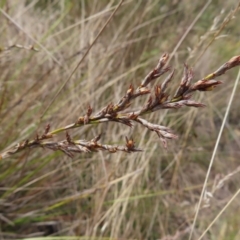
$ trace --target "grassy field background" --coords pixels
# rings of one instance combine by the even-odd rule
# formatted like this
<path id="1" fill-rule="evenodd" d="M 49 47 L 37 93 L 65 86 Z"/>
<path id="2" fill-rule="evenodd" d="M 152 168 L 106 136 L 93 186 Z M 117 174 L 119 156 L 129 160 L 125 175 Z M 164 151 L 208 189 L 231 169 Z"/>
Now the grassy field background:
<path id="1" fill-rule="evenodd" d="M 75 122 L 78 117 L 84 115 L 89 103 L 96 112 L 111 102 L 115 103 L 124 95 L 130 84 L 137 86 L 153 67 L 164 52 L 170 53 L 170 65 L 176 69 L 174 79 L 168 89 L 173 95 L 182 77 L 184 62 L 193 68 L 195 81 L 212 72 L 233 56 L 238 55 L 240 50 L 239 33 L 239 11 L 233 17 L 229 17 L 237 5 L 236 1 L 214 0 L 210 1 L 170 0 L 125 0 L 77 70 L 46 112 L 46 110 L 56 94 L 74 69 L 109 17 L 120 1 L 110 0 L 44 0 L 21 1 L 13 0 L 1 0 L 0 29 L 0 146 L 1 152 L 19 142 L 34 138 L 37 132 L 41 134 L 48 123 L 54 129 Z M 200 109 L 187 107 L 176 110 L 162 110 L 146 116 L 149 121 L 169 127 L 180 137 L 176 140 L 168 142 L 168 149 L 165 150 L 156 135 L 138 126 L 131 128 L 115 123 L 108 123 L 95 126 L 87 126 L 69 131 L 73 138 L 89 140 L 102 132 L 101 141 L 108 144 L 123 145 L 125 136 L 133 137 L 138 147 L 145 150 L 141 153 L 119 153 L 111 154 L 102 152 L 85 154 L 76 154 L 72 159 L 59 152 L 42 149 L 32 149 L 22 152 L 0 162 L 0 239 L 152 239 L 171 240 L 188 239 L 195 212 L 214 147 L 239 68 L 235 68 L 219 78 L 224 83 L 212 92 L 196 93 L 193 98 L 208 106 Z M 197 219 L 192 239 L 198 239 L 211 222 L 239 189 L 240 153 L 240 117 L 239 104 L 240 92 L 238 87 L 218 149 L 209 178 L 206 194 Z M 240 240 L 240 198 L 238 195 L 203 238 L 211 240 Z M 148 98 L 135 101 L 135 107 L 143 106 Z M 30 45 L 39 50 L 22 48 Z M 61 134 L 55 138 L 61 140 L 66 136 Z M 221 187 L 217 187 L 223 178 L 224 182 Z"/>

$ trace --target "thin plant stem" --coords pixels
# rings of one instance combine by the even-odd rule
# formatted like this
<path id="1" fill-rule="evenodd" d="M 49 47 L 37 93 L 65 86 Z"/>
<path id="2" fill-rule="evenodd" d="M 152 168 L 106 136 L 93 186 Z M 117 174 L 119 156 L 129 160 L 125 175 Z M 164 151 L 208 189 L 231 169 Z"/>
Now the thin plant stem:
<path id="1" fill-rule="evenodd" d="M 207 184 L 210 174 L 212 167 L 217 151 L 218 147 L 222 134 L 224 128 L 226 123 L 227 118 L 229 114 L 230 110 L 237 87 L 239 82 L 240 75 L 240 71 L 239 69 L 238 75 L 236 79 L 234 87 L 232 91 L 231 95 L 224 117 L 215 145 L 210 162 L 206 176 L 202 190 L 200 198 L 198 203 L 196 212 L 190 234 L 189 239 L 190 240 L 192 239 L 192 237 L 194 229 L 197 219 L 200 209 L 201 204 L 206 188 Z"/>
<path id="2" fill-rule="evenodd" d="M 229 206 L 238 195 L 240 193 L 240 189 L 238 189 L 238 190 L 227 203 L 218 214 L 214 219 L 209 225 L 207 228 L 202 234 L 198 240 L 201 240 L 207 232 L 213 225 L 217 220 Z"/>
<path id="3" fill-rule="evenodd" d="M 42 48 L 47 54 L 48 55 L 52 58 L 54 62 L 58 64 L 58 65 L 62 67 L 62 64 L 53 56 L 51 52 L 47 51 L 49 50 L 47 49 L 37 40 L 24 30 L 17 22 L 2 9 L 0 7 L 0 12 L 9 20 L 19 29 L 30 39 Z"/>
<path id="4" fill-rule="evenodd" d="M 208 7 L 212 1 L 213 0 L 209 0 L 204 6 L 195 18 L 188 28 L 184 34 L 178 42 L 171 54 L 169 60 L 170 61 L 177 51 L 178 49 L 181 45 L 184 40 L 191 30 L 202 15 Z"/>
<path id="5" fill-rule="evenodd" d="M 83 56 L 74 69 L 66 80 L 59 89 L 49 104 L 44 111 L 40 118 L 41 119 L 42 119 L 50 107 L 56 99 L 62 90 L 72 77 L 75 72 L 76 72 L 80 65 L 86 57 L 91 49 L 94 45 L 107 26 L 114 16 L 118 10 L 121 6 L 124 0 L 121 0 L 106 22 L 97 35 L 87 50 L 84 54 Z"/>

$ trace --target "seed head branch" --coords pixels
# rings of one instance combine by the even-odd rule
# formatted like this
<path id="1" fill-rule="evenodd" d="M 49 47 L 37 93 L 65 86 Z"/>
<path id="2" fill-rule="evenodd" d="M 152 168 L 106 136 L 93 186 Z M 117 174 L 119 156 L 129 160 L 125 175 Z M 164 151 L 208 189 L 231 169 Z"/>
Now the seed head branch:
<path id="1" fill-rule="evenodd" d="M 205 105 L 191 99 L 194 92 L 199 91 L 211 91 L 223 82 L 214 79 L 234 67 L 240 65 L 240 56 L 233 57 L 214 72 L 209 74 L 205 77 L 193 83 L 193 70 L 184 64 L 183 76 L 175 93 L 172 97 L 167 91 L 167 87 L 172 80 L 174 75 L 174 70 L 166 77 L 162 84 L 157 84 L 154 88 L 148 85 L 165 73 L 170 71 L 170 67 L 166 65 L 169 56 L 166 52 L 160 58 L 155 68 L 149 72 L 142 82 L 136 89 L 131 84 L 126 93 L 116 104 L 110 103 L 101 110 L 94 114 L 91 106 L 88 106 L 85 114 L 77 119 L 75 123 L 70 124 L 64 127 L 50 131 L 50 125 L 47 126 L 44 132 L 41 136 L 37 135 L 34 140 L 26 140 L 5 151 L 0 155 L 0 159 L 9 157 L 27 148 L 44 147 L 55 151 L 59 150 L 72 157 L 74 153 L 102 151 L 115 152 L 121 151 L 128 152 L 142 151 L 134 146 L 134 140 L 126 138 L 126 146 L 116 146 L 100 144 L 98 141 L 101 137 L 99 136 L 89 141 L 79 140 L 72 141 L 68 133 L 64 141 L 45 141 L 53 137 L 54 135 L 67 130 L 84 126 L 88 124 L 98 124 L 106 122 L 114 122 L 123 124 L 132 127 L 134 123 L 139 124 L 151 131 L 155 132 L 163 143 L 165 148 L 167 145 L 166 139 L 176 139 L 177 137 L 169 128 L 156 124 L 151 123 L 141 117 L 141 116 L 163 109 L 177 109 L 184 106 L 193 107 L 204 107 Z M 147 103 L 136 111 L 129 109 L 133 100 L 150 93 Z"/>

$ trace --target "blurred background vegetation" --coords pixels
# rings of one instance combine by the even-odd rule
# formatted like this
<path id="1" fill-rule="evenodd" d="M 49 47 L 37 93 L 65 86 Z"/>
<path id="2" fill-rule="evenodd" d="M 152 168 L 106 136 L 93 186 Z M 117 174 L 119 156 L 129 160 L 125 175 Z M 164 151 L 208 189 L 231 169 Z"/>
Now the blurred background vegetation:
<path id="1" fill-rule="evenodd" d="M 124 94 L 130 84 L 137 86 L 145 76 L 156 64 L 161 54 L 168 51 L 171 55 L 170 65 L 176 69 L 175 78 L 169 89 L 173 94 L 181 79 L 184 62 L 194 69 L 194 79 L 197 80 L 212 72 L 233 56 L 239 54 L 239 12 L 229 19 L 230 14 L 237 6 L 237 1 L 233 0 L 192 1 L 188 0 L 125 0 L 84 61 L 45 114 L 43 114 L 57 92 L 79 61 L 119 2 L 114 0 L 1 0 L 0 27 L 0 151 L 23 140 L 34 138 L 37 132 L 42 133 L 49 122 L 52 129 L 74 123 L 79 116 L 83 116 L 89 103 L 95 112 L 112 102 L 117 102 Z M 168 150 L 165 150 L 156 135 L 137 126 L 131 129 L 114 123 L 83 127 L 69 132 L 73 138 L 90 140 L 101 132 L 103 143 L 123 145 L 125 136 L 133 136 L 137 146 L 144 149 L 143 153 L 129 154 L 123 153 L 109 154 L 101 152 L 92 154 L 76 154 L 72 160 L 61 153 L 42 149 L 34 149 L 20 153 L 13 157 L 0 162 L 0 239 L 34 238 L 48 236 L 57 237 L 51 239 L 72 239 L 66 236 L 77 236 L 73 239 L 187 239 L 192 222 L 214 146 L 238 70 L 236 67 L 219 78 L 225 83 L 212 92 L 196 94 L 193 98 L 204 103 L 208 106 L 202 109 L 187 108 L 176 110 L 165 110 L 153 113 L 147 117 L 149 121 L 170 127 L 180 136 L 178 140 L 168 142 Z M 207 189 L 211 193 L 215 183 L 238 168 L 240 156 L 240 120 L 239 102 L 240 92 L 238 88 L 211 173 Z M 240 186 L 239 172 L 227 179 L 222 187 L 216 190 L 208 205 L 201 209 L 192 239 L 197 239 Z M 208 232 L 204 239 L 231 240 L 240 239 L 240 205 L 238 197 Z M 34 45 L 40 52 L 13 47 L 6 50 L 7 47 L 17 44 L 24 46 Z M 146 102 L 146 98 L 136 101 L 136 106 L 141 106 Z M 63 133 L 56 139 L 64 139 Z M 35 43 L 33 39 L 37 40 L 41 45 Z"/>

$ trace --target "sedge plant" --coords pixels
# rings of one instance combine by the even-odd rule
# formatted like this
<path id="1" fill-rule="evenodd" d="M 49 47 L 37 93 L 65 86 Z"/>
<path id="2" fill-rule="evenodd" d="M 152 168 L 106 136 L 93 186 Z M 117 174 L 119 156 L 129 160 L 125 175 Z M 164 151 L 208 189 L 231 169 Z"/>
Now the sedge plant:
<path id="1" fill-rule="evenodd" d="M 23 150 L 36 148 L 39 147 L 56 151 L 61 151 L 70 157 L 74 157 L 74 153 L 84 153 L 100 151 L 107 151 L 111 153 L 115 153 L 121 151 L 129 153 L 143 151 L 136 146 L 132 137 L 126 137 L 126 141 L 125 146 L 117 146 L 100 143 L 101 134 L 90 140 L 72 139 L 68 130 L 86 126 L 90 124 L 96 125 L 103 123 L 112 122 L 132 127 L 136 124 L 156 133 L 159 138 L 162 142 L 164 147 L 167 148 L 167 139 L 176 139 L 177 135 L 168 127 L 152 123 L 145 119 L 146 115 L 153 112 L 157 112 L 163 109 L 177 109 L 183 107 L 193 107 L 197 108 L 204 107 L 204 104 L 196 101 L 192 98 L 193 94 L 197 91 L 211 91 L 223 82 L 215 79 L 224 74 L 227 70 L 240 65 L 240 56 L 235 56 L 221 66 L 215 71 L 209 74 L 205 77 L 193 83 L 193 71 L 186 63 L 184 66 L 183 76 L 179 85 L 174 94 L 167 93 L 167 88 L 174 76 L 174 71 L 167 64 L 169 54 L 165 53 L 160 58 L 155 68 L 150 71 L 137 88 L 131 84 L 122 98 L 115 103 L 110 103 L 95 113 L 92 107 L 88 106 L 85 115 L 79 117 L 75 122 L 63 127 L 52 130 L 50 128 L 50 124 L 47 125 L 42 135 L 37 134 L 33 140 L 27 139 L 8 149 L 2 151 L 0 155 L 0 159 L 4 159 L 12 156 Z M 140 106 L 138 110 L 131 109 L 131 105 L 134 100 L 145 95 L 150 95 L 145 105 Z M 54 136 L 65 131 L 67 137 L 61 141 L 54 141 Z M 152 85 L 154 81 L 168 72 L 168 75 L 161 84 Z"/>

